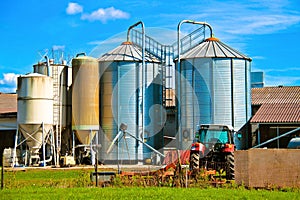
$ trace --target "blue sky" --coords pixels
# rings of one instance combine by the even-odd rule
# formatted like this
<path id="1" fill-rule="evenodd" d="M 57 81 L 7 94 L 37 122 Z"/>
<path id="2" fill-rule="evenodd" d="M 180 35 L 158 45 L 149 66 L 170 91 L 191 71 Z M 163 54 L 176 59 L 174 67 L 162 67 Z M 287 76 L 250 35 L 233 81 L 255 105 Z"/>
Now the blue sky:
<path id="1" fill-rule="evenodd" d="M 114 46 L 104 45 L 115 38 L 122 37 L 126 38 L 126 31 L 129 26 L 139 21 L 143 21 L 149 36 L 157 35 L 157 40 L 165 44 L 170 41 L 176 42 L 175 34 L 162 34 L 166 33 L 175 33 L 178 23 L 184 19 L 208 22 L 214 29 L 214 35 L 223 42 L 247 55 L 252 58 L 252 71 L 265 71 L 265 82 L 267 86 L 280 85 L 300 85 L 300 4 L 298 0 L 242 0 L 238 1 L 232 0 L 160 1 L 129 0 L 125 1 L 115 0 L 104 0 L 100 1 L 90 0 L 67 1 L 61 0 L 44 1 L 40 0 L 13 0 L 11 1 L 1 1 L 0 24 L 0 45 L 0 92 L 15 92 L 17 76 L 32 71 L 32 65 L 38 62 L 48 49 L 49 57 L 51 49 L 63 49 L 67 58 L 81 52 L 93 53 L 95 48 L 112 50 Z M 191 25 L 185 25 L 183 31 L 189 31 Z"/>

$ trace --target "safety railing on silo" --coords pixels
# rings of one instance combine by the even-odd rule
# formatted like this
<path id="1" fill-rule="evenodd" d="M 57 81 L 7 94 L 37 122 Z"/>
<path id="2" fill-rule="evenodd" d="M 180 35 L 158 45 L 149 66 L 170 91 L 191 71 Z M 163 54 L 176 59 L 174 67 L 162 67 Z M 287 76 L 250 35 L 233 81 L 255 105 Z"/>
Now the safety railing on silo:
<path id="1" fill-rule="evenodd" d="M 163 84 L 163 102 L 164 106 L 171 107 L 175 106 L 175 101 L 173 93 L 174 93 L 175 85 L 174 74 L 175 76 L 175 67 L 174 60 L 177 56 L 177 42 L 175 42 L 171 45 L 164 45 L 160 43 L 154 39 L 146 35 L 145 38 L 145 48 L 146 54 L 150 54 L 155 56 L 160 60 L 162 64 Z M 181 39 L 181 52 L 182 54 L 193 48 L 205 40 L 205 26 L 201 26 L 201 27 L 195 30 Z M 136 45 L 142 48 L 142 32 L 135 29 L 132 29 L 130 37 L 131 41 Z"/>
<path id="2" fill-rule="evenodd" d="M 189 34 L 183 37 L 180 41 L 181 50 L 181 54 L 183 54 L 196 46 L 205 40 L 206 37 L 205 32 L 205 26 L 201 26 L 201 27 L 195 30 Z M 178 52 L 177 41 L 172 44 L 174 51 L 174 57 L 175 59 L 178 55 Z"/>
<path id="3" fill-rule="evenodd" d="M 146 35 L 145 40 L 145 50 L 149 53 L 155 56 L 159 59 L 162 60 L 163 58 L 163 49 L 165 45 L 162 44 L 150 37 Z M 131 42 L 132 42 L 136 45 L 140 47 L 142 46 L 142 34 L 140 31 L 133 29 L 131 31 Z"/>
<path id="4" fill-rule="evenodd" d="M 150 54 L 154 56 L 160 60 L 162 64 L 161 67 L 162 79 L 163 89 L 162 93 L 163 99 L 163 106 L 167 106 L 169 104 L 168 101 L 170 101 L 170 97 L 167 96 L 167 94 L 166 90 L 172 87 L 171 83 L 173 79 L 173 77 L 171 73 L 171 68 L 174 67 L 173 64 L 173 47 L 168 45 L 164 45 L 160 43 L 152 38 L 146 35 L 145 40 L 145 48 L 146 54 Z M 131 34 L 131 41 L 136 45 L 140 47 L 142 46 L 142 34 L 139 30 L 132 29 Z"/>

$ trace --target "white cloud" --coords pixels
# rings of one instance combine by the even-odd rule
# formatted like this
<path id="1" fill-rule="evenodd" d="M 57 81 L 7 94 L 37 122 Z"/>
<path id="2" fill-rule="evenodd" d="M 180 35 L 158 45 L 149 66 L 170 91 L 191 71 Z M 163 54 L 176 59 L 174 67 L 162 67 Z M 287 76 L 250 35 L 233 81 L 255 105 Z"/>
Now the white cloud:
<path id="1" fill-rule="evenodd" d="M 5 73 L 3 74 L 4 78 L 2 79 L 0 79 L 0 84 L 15 84 L 16 86 L 17 77 L 19 76 L 18 74 L 10 73 Z"/>
<path id="2" fill-rule="evenodd" d="M 268 86 L 276 86 L 281 85 L 288 86 L 299 85 L 300 81 L 300 77 L 284 76 L 276 76 L 266 75 L 265 78 L 265 85 Z"/>
<path id="3" fill-rule="evenodd" d="M 53 45 L 52 48 L 52 50 L 56 51 L 57 50 L 62 50 L 62 52 L 65 48 L 65 46 L 63 45 Z"/>
<path id="4" fill-rule="evenodd" d="M 182 5 L 185 6 L 182 10 L 188 10 L 188 13 L 182 14 L 182 18 L 204 21 L 206 21 L 212 25 L 217 37 L 223 38 L 231 36 L 232 37 L 243 35 L 253 35 L 275 33 L 279 31 L 287 29 L 292 26 L 300 23 L 300 13 L 298 8 L 289 1 L 285 0 L 276 0 L 272 1 L 266 0 L 222 1 L 218 0 L 212 0 L 210 1 L 206 1 L 206 9 L 203 9 L 203 5 Z M 161 17 L 161 21 L 167 19 L 170 21 L 174 19 L 178 20 L 178 14 L 173 13 L 168 16 L 160 15 L 157 17 Z M 199 10 L 203 11 L 200 14 Z"/>
<path id="5" fill-rule="evenodd" d="M 293 67 L 285 68 L 287 67 L 283 67 L 278 69 L 271 68 L 273 69 L 264 69 L 265 72 L 274 74 L 275 75 L 286 73 L 289 75 L 294 75 L 289 73 L 292 72 L 290 71 L 296 72 L 300 71 L 300 67 Z"/>
<path id="6" fill-rule="evenodd" d="M 0 79 L 0 88 L 1 92 L 14 92 L 16 91 L 17 81 L 17 77 L 21 75 L 13 73 L 12 73 L 3 73 L 3 77 L 4 78 Z"/>
<path id="7" fill-rule="evenodd" d="M 267 15 L 251 16 L 241 17 L 239 18 L 234 21 L 232 21 L 231 27 L 234 27 L 232 28 L 227 30 L 227 32 L 235 34 L 262 34 L 276 32 L 276 31 L 285 29 L 294 24 L 296 24 L 300 22 L 300 16 L 288 15 L 274 15 L 271 14 Z"/>
<path id="8" fill-rule="evenodd" d="M 70 15 L 74 15 L 80 13 L 84 12 L 83 11 L 83 7 L 77 3 L 70 2 L 68 5 L 68 7 L 66 9 L 66 13 Z"/>
<path id="9" fill-rule="evenodd" d="M 254 59 L 257 60 L 262 60 L 266 58 L 263 56 L 253 56 L 251 57 L 254 61 Z"/>
<path id="10" fill-rule="evenodd" d="M 266 69 L 252 68 L 252 71 L 263 71 L 265 74 L 265 85 L 268 86 L 275 86 L 282 85 L 287 86 L 300 85 L 300 77 L 298 76 L 300 69 L 300 67 L 293 67 L 289 68 L 283 67 L 284 68 L 272 69 Z"/>
<path id="11" fill-rule="evenodd" d="M 103 23 L 104 23 L 108 20 L 121 19 L 125 19 L 129 18 L 130 15 L 122 10 L 116 9 L 114 7 L 110 7 L 108 8 L 100 8 L 97 10 L 89 14 L 83 14 L 81 18 L 83 20 L 96 21 L 100 21 Z"/>

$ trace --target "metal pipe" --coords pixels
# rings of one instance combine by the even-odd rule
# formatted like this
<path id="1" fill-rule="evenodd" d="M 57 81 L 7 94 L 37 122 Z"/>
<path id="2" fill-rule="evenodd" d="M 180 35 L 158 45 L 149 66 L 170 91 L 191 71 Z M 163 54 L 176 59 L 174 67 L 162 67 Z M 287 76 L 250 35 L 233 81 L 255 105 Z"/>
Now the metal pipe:
<path id="1" fill-rule="evenodd" d="M 235 127 L 235 105 L 234 94 L 235 94 L 234 87 L 235 89 L 234 84 L 234 69 L 233 60 L 231 57 L 230 61 L 230 65 L 231 81 L 231 122 L 232 127 Z"/>
<path id="2" fill-rule="evenodd" d="M 49 76 L 49 67 L 50 69 L 49 57 L 47 56 L 45 56 L 46 61 L 47 65 L 47 76 Z"/>
<path id="3" fill-rule="evenodd" d="M 50 156 L 46 161 L 44 157 L 44 161 L 40 161 L 39 164 L 41 163 L 45 163 L 44 164 L 45 167 L 46 163 L 52 161 L 52 155 L 54 155 L 55 167 L 57 163 L 56 162 L 55 151 L 55 147 L 53 133 L 52 129 L 49 131 L 51 131 L 50 138 L 50 147 L 51 145 L 50 152 Z"/>
<path id="4" fill-rule="evenodd" d="M 132 25 L 128 28 L 127 35 L 127 41 L 130 41 L 129 37 L 130 33 L 130 30 L 135 27 L 139 25 L 143 26 L 142 27 L 142 135 L 144 140 L 145 122 L 144 123 L 145 108 L 145 91 L 146 85 L 145 81 L 146 77 L 145 60 L 145 27 L 143 22 L 141 21 L 138 22 Z"/>
<path id="5" fill-rule="evenodd" d="M 58 133 L 60 140 L 59 145 L 58 143 L 56 151 L 57 155 L 57 163 L 59 163 L 59 157 L 61 149 L 61 135 L 62 127 L 61 129 L 62 125 L 62 119 L 63 105 L 62 107 L 63 99 L 63 94 L 64 96 L 63 89 L 63 83 L 64 85 L 63 81 L 64 81 L 63 77 L 65 72 L 65 67 L 67 66 L 63 66 L 62 72 L 60 73 L 59 78 L 59 119 L 58 123 L 59 127 L 59 133 Z"/>
<path id="6" fill-rule="evenodd" d="M 118 174 L 121 174 L 120 167 L 119 156 L 120 158 L 119 153 L 119 137 L 117 137 L 117 164 Z"/>
<path id="7" fill-rule="evenodd" d="M 2 161 L 1 176 L 1 191 L 4 187 L 4 150 L 3 148 L 2 155 Z"/>
<path id="8" fill-rule="evenodd" d="M 93 136 L 92 132 L 92 128 L 90 131 L 90 146 L 91 160 L 92 165 L 96 164 L 95 163 L 94 157 L 94 153 L 92 147 L 92 134 Z"/>
<path id="9" fill-rule="evenodd" d="M 257 131 L 258 129 L 257 136 L 257 142 L 259 146 L 261 143 L 261 137 L 260 133 L 259 124 L 258 125 Z"/>
<path id="10" fill-rule="evenodd" d="M 15 164 L 16 156 L 16 149 L 18 144 L 17 143 L 19 131 L 18 128 L 19 130 L 19 124 L 17 124 L 17 127 L 15 139 L 15 144 L 13 154 L 13 160 L 12 164 L 13 164 L 12 168 L 14 168 Z"/>
<path id="11" fill-rule="evenodd" d="M 178 24 L 188 23 L 202 25 L 207 26 L 210 30 L 210 37 L 213 37 L 213 30 L 211 25 L 205 22 L 201 22 L 192 20 L 183 20 Z"/>
<path id="12" fill-rule="evenodd" d="M 282 137 L 284 137 L 290 134 L 300 130 L 300 126 L 299 128 L 297 128 L 281 135 L 277 137 L 273 138 L 269 140 L 267 140 L 267 141 L 253 147 L 251 148 L 256 148 L 264 145 L 271 142 L 281 138 Z"/>
<path id="13" fill-rule="evenodd" d="M 46 166 L 45 159 L 46 161 L 45 156 L 45 149 L 44 134 L 44 122 L 42 122 L 42 141 L 43 155 L 43 162 L 44 160 L 43 167 L 45 167 Z"/>
<path id="14" fill-rule="evenodd" d="M 106 153 L 108 153 L 106 154 L 110 153 L 113 146 L 118 139 L 119 137 L 122 133 L 122 131 L 120 130 L 111 143 L 111 144 L 108 149 Z"/>
<path id="15" fill-rule="evenodd" d="M 142 28 L 142 33 L 144 33 L 144 23 L 141 21 L 138 22 L 130 26 L 127 31 L 127 41 L 130 41 L 130 30 L 137 26 L 141 24 Z"/>
<path id="16" fill-rule="evenodd" d="M 39 161 L 39 164 L 44 163 L 50 162 L 52 159 L 52 155 L 50 155 L 49 159 L 43 161 Z M 44 166 L 46 166 L 45 163 Z"/>
<path id="17" fill-rule="evenodd" d="M 213 35 L 213 31 L 212 28 L 209 24 L 205 22 L 201 22 L 190 20 L 183 20 L 179 22 L 177 29 L 177 49 L 178 53 L 177 70 L 177 77 L 178 75 L 177 82 L 177 87 L 179 88 L 176 88 L 178 95 L 178 112 L 177 110 L 178 116 L 177 118 L 178 122 L 176 123 L 180 123 L 181 119 L 181 102 L 180 104 L 181 98 L 181 76 L 180 71 L 181 73 L 180 58 L 181 51 L 180 34 L 180 29 L 182 24 L 184 23 L 188 23 L 202 25 L 207 26 L 210 30 L 210 37 L 214 36 Z M 179 141 L 181 141 L 181 125 L 178 126 L 179 136 Z"/>
<path id="18" fill-rule="evenodd" d="M 127 134 L 139 141 L 146 146 L 152 150 L 156 153 L 163 157 L 165 157 L 165 155 L 164 155 L 158 151 L 148 144 L 136 137 L 130 133 L 131 132 L 126 131 Z"/>
<path id="19" fill-rule="evenodd" d="M 75 138 L 74 131 L 72 131 L 72 156 L 75 157 Z"/>
<path id="20" fill-rule="evenodd" d="M 98 155 L 96 150 L 96 158 L 95 171 L 96 187 L 98 187 L 98 161 L 97 157 Z"/>
<path id="21" fill-rule="evenodd" d="M 280 133 L 279 132 L 279 127 L 277 126 L 276 130 L 277 134 L 277 138 L 278 137 Z M 279 148 L 280 144 L 279 143 L 279 139 L 277 139 L 277 148 Z"/>
<path id="22" fill-rule="evenodd" d="M 56 166 L 57 166 L 59 162 L 59 157 L 56 157 L 56 151 L 54 137 L 53 130 L 53 126 L 51 130 L 50 129 L 51 133 L 51 145 L 52 153 L 54 156 L 55 167 Z"/>
<path id="23" fill-rule="evenodd" d="M 86 53 L 84 52 L 80 53 L 79 53 L 75 56 L 77 57 L 82 56 L 86 56 Z"/>

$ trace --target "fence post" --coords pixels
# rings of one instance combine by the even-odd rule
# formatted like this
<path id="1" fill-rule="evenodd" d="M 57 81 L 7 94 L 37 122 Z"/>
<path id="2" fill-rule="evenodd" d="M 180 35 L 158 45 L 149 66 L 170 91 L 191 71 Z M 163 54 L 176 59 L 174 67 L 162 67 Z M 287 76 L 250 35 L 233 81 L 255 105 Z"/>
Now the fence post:
<path id="1" fill-rule="evenodd" d="M 1 176 L 1 191 L 3 189 L 4 185 L 4 150 L 3 148 L 2 155 L 2 161 Z"/>

